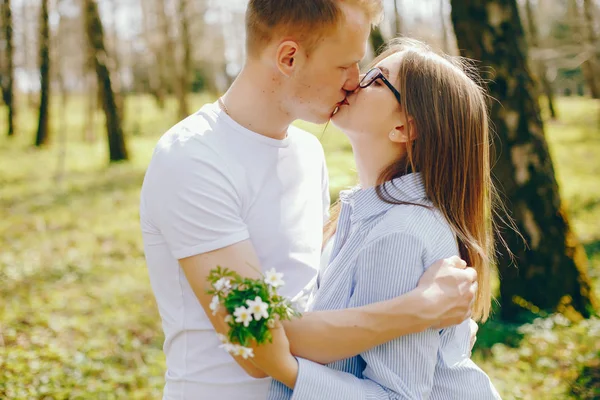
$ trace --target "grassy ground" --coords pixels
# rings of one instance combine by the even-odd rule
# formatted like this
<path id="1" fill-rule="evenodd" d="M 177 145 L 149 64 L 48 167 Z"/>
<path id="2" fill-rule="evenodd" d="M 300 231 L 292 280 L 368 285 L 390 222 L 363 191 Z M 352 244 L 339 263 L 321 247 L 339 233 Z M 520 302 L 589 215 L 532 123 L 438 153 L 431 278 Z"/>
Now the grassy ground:
<path id="1" fill-rule="evenodd" d="M 86 140 L 85 103 L 82 98 L 72 98 L 65 110 L 57 105 L 53 111 L 53 144 L 44 150 L 31 149 L 36 121 L 34 112 L 23 111 L 19 119 L 20 132 L 12 141 L 0 136 L 0 340 L 0 399 L 159 398 L 163 382 L 164 364 L 160 323 L 145 268 L 137 219 L 138 194 L 145 169 L 158 136 L 174 122 L 175 105 L 170 102 L 168 111 L 157 110 L 149 98 L 136 97 L 128 99 L 126 127 L 132 159 L 131 163 L 109 166 L 101 118 L 96 121 L 94 140 Z M 600 379 L 592 370 L 600 357 L 600 321 L 594 320 L 573 326 L 559 317 L 553 317 L 522 327 L 509 326 L 493 320 L 482 327 L 474 357 L 484 370 L 490 375 L 505 399 L 562 399 L 574 390 L 574 398 L 593 398 L 600 393 L 584 393 L 592 384 L 584 379 Z M 599 102 L 579 99 L 560 99 L 561 121 L 547 123 L 547 133 L 563 197 L 567 203 L 572 222 L 591 259 L 591 271 L 598 288 L 600 271 L 600 154 Z M 323 127 L 301 124 L 321 137 L 327 153 L 333 194 L 354 183 L 353 161 L 347 141 L 333 129 L 323 132 Z M 194 106 L 200 106 L 206 99 L 194 97 Z M 5 112 L 1 109 L 0 126 L 5 127 Z M 589 370 L 580 374 L 586 364 Z M 59 162 L 64 153 L 64 165 Z"/>

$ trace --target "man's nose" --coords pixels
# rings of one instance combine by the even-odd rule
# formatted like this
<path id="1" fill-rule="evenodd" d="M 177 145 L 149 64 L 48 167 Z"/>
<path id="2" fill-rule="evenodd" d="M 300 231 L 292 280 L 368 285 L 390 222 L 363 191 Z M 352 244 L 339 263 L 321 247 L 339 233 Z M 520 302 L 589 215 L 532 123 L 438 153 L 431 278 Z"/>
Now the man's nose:
<path id="1" fill-rule="evenodd" d="M 349 70 L 347 78 L 343 87 L 343 89 L 347 92 L 352 92 L 358 88 L 359 84 L 359 69 L 358 65 L 356 65 L 350 69 Z"/>

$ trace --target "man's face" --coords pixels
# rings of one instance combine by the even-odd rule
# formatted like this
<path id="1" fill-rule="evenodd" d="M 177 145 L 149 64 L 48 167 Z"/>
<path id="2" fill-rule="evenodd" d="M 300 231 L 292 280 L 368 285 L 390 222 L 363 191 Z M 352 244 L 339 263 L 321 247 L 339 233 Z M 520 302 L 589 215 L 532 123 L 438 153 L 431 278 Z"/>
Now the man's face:
<path id="1" fill-rule="evenodd" d="M 345 99 L 347 93 L 356 89 L 359 81 L 359 68 L 358 63 L 364 58 L 371 26 L 365 14 L 360 10 L 354 7 L 342 5 L 346 20 L 340 26 L 321 41 L 310 55 L 304 64 L 294 75 L 290 84 L 289 109 L 293 112 L 294 117 L 316 123 L 323 123 L 328 121 L 336 107 Z"/>

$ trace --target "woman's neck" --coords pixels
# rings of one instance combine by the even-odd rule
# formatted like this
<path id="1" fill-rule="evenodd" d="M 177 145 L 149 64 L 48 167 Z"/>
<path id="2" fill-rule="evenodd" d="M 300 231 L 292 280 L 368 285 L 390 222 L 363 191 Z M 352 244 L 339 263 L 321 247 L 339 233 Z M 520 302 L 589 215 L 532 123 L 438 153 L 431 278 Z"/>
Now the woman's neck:
<path id="1" fill-rule="evenodd" d="M 362 188 L 368 188 L 376 186 L 383 170 L 399 159 L 404 153 L 403 149 L 400 145 L 394 144 L 388 141 L 375 141 L 367 140 L 360 142 L 351 140 L 357 170 L 359 179 L 359 183 Z"/>
<path id="2" fill-rule="evenodd" d="M 276 82 L 256 70 L 251 66 L 246 65 L 226 93 L 222 97 L 223 103 L 229 116 L 242 126 L 259 134 L 276 139 L 285 139 L 289 125 L 293 122 L 294 118 L 284 111 L 281 107 L 281 102 L 279 98 Z"/>

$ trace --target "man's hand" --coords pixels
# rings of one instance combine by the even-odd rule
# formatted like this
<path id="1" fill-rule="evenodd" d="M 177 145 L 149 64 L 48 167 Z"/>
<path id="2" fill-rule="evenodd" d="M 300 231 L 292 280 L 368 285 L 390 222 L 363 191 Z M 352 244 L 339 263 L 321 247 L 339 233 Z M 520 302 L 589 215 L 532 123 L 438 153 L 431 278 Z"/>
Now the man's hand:
<path id="1" fill-rule="evenodd" d="M 422 317 L 431 322 L 430 326 L 437 329 L 443 328 L 458 324 L 471 316 L 474 301 L 477 290 L 477 273 L 473 268 L 467 267 L 466 263 L 456 256 L 446 259 L 440 260 L 430 266 L 420 279 L 416 291 L 423 301 Z"/>

